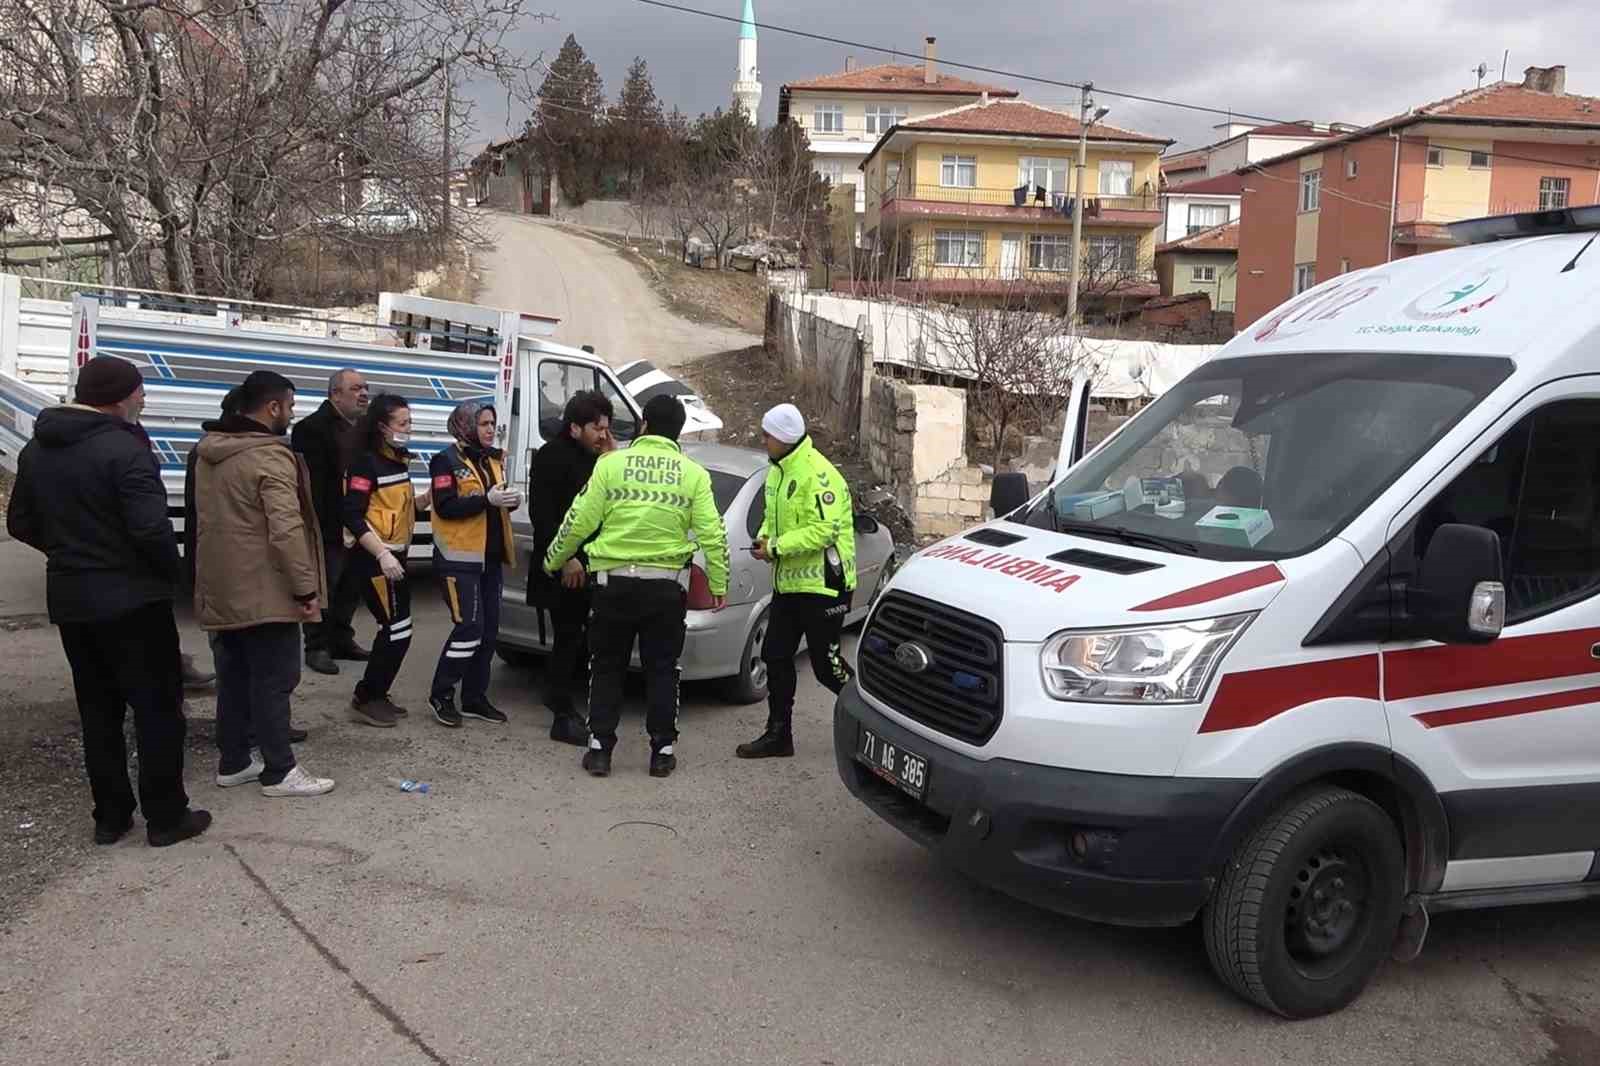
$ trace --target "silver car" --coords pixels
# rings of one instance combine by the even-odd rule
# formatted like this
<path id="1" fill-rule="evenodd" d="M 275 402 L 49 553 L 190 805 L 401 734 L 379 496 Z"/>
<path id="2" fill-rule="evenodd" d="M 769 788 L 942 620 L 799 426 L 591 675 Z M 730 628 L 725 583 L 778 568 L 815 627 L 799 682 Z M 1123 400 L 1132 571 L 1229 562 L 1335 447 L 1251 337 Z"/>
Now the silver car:
<path id="1" fill-rule="evenodd" d="M 728 698 L 739 703 L 756 703 L 766 698 L 768 673 L 760 657 L 773 590 L 771 566 L 743 550 L 754 543 L 765 513 L 764 484 L 770 461 L 764 452 L 721 445 L 685 443 L 684 452 L 708 470 L 718 508 L 724 517 L 732 559 L 727 604 L 721 611 L 689 609 L 681 667 L 684 680 L 723 679 Z M 532 564 L 532 531 L 523 509 L 513 520 L 518 569 L 507 571 L 497 649 L 506 662 L 522 665 L 551 650 L 554 631 L 547 611 L 526 604 L 526 580 Z M 858 583 L 846 625 L 859 622 L 894 569 L 894 544 L 890 532 L 869 515 L 857 513 L 855 520 Z M 703 567 L 703 557 L 696 555 L 695 564 Z M 639 666 L 636 649 L 632 666 Z"/>

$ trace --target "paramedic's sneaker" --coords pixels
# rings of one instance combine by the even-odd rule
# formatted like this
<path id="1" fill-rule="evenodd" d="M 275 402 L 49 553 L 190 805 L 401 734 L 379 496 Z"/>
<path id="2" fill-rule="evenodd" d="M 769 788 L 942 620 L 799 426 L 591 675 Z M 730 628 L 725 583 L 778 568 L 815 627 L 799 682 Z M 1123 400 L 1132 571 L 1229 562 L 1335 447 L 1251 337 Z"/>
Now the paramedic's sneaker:
<path id="1" fill-rule="evenodd" d="M 176 825 L 161 829 L 147 826 L 147 841 L 151 847 L 167 847 L 202 835 L 212 825 L 212 817 L 206 810 L 186 810 L 181 820 Z"/>
<path id="2" fill-rule="evenodd" d="M 270 797 L 313 797 L 323 795 L 333 790 L 336 784 L 333 779 L 312 777 L 297 765 L 278 784 L 262 786 L 262 795 Z"/>
<path id="3" fill-rule="evenodd" d="M 508 722 L 508 717 L 485 698 L 472 703 L 462 705 L 461 716 L 498 724 L 504 724 Z"/>
<path id="4" fill-rule="evenodd" d="M 393 728 L 396 724 L 397 718 L 392 705 L 386 698 L 363 700 L 358 697 L 352 700 L 350 718 L 356 722 L 380 728 Z"/>
<path id="5" fill-rule="evenodd" d="M 462 724 L 462 715 L 455 705 L 453 696 L 448 695 L 441 697 L 431 697 L 429 702 L 434 714 L 435 719 L 442 725 L 451 728 L 459 728 Z"/>
<path id="6" fill-rule="evenodd" d="M 251 750 L 251 762 L 244 768 L 238 771 L 226 774 L 219 772 L 216 776 L 216 783 L 219 788 L 231 788 L 257 781 L 265 769 L 264 761 L 258 751 Z"/>

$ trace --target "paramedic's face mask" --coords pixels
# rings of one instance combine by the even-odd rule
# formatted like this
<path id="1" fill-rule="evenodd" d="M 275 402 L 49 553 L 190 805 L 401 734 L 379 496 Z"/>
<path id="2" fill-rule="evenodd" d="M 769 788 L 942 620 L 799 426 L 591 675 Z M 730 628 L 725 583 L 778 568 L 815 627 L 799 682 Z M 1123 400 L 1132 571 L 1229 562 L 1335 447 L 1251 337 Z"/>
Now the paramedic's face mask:
<path id="1" fill-rule="evenodd" d="M 409 408 L 399 408 L 391 414 L 384 428 L 385 435 L 391 445 L 398 447 L 405 447 L 411 441 L 411 414 Z"/>

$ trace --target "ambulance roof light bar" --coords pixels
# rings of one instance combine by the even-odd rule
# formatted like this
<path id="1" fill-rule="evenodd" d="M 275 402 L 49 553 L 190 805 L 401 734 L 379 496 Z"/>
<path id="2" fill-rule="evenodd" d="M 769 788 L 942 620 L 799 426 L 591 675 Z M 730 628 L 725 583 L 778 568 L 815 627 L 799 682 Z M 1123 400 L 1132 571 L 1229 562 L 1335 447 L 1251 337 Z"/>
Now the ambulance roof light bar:
<path id="1" fill-rule="evenodd" d="M 1600 232 L 1600 205 L 1592 205 L 1557 209 L 1491 216 L 1449 223 L 1447 227 L 1452 237 L 1463 244 L 1477 244 L 1510 239 L 1567 233 Z"/>

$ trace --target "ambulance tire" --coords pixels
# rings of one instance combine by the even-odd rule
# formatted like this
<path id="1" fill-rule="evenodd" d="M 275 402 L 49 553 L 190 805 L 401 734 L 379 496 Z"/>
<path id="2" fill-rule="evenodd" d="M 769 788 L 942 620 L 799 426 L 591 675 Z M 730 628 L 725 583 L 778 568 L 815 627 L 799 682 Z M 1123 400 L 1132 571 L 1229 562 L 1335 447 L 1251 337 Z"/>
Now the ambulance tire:
<path id="1" fill-rule="evenodd" d="M 1231 857 L 1203 914 L 1204 937 L 1213 968 L 1224 983 L 1241 997 L 1288 1018 L 1308 1018 L 1335 1012 L 1355 1000 L 1392 947 L 1401 913 L 1405 873 L 1404 849 L 1395 824 L 1377 804 L 1349 790 L 1328 786 L 1301 793 L 1267 818 Z"/>

